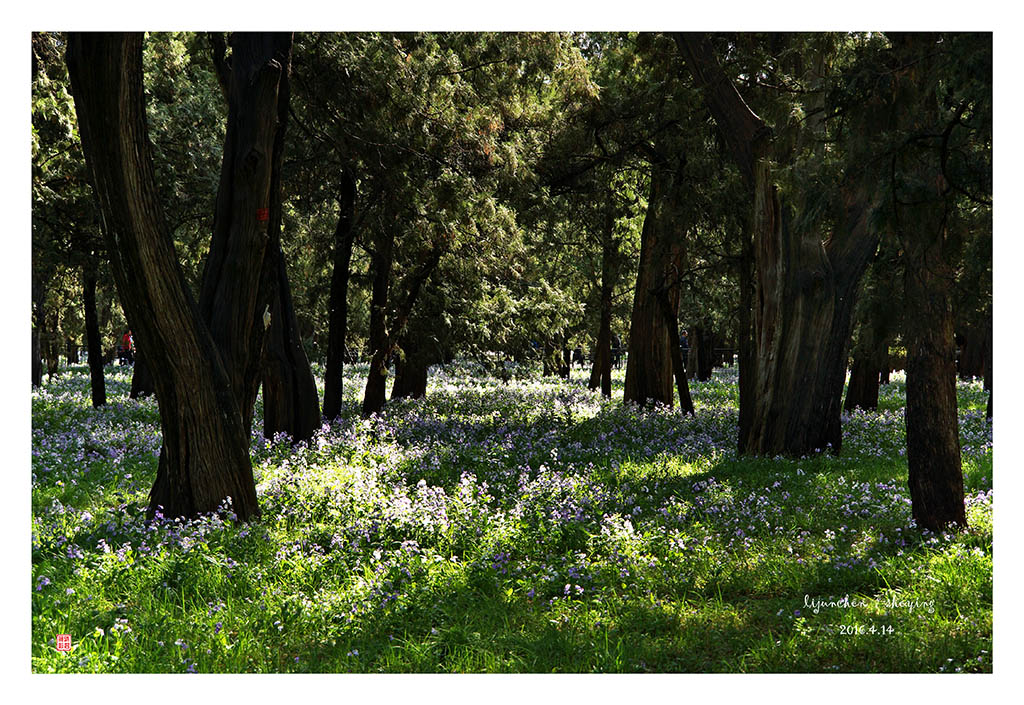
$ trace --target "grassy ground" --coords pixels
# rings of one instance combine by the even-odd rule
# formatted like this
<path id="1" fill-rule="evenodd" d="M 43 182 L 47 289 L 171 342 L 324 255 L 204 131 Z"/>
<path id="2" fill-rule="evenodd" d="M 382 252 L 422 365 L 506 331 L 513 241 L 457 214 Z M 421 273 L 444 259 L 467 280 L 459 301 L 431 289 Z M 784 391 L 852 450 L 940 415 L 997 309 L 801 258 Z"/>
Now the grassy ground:
<path id="1" fill-rule="evenodd" d="M 697 416 L 664 410 L 641 412 L 587 391 L 580 372 L 569 382 L 520 377 L 504 383 L 466 364 L 433 373 L 426 400 L 394 404 L 379 419 L 359 420 L 357 400 L 366 366 L 349 369 L 344 416 L 300 449 L 254 436 L 252 448 L 263 518 L 247 526 L 230 523 L 230 511 L 191 522 L 144 519 L 145 500 L 155 473 L 160 436 L 156 404 L 126 399 L 130 378 L 116 367 L 108 368 L 108 407 L 90 408 L 87 369 L 75 367 L 33 394 L 32 666 L 40 672 L 992 672 L 992 447 L 980 383 L 959 385 L 964 472 L 970 529 L 957 535 L 920 532 L 912 526 L 905 476 L 902 377 L 883 389 L 880 411 L 845 417 L 843 454 L 799 459 L 740 459 L 733 450 L 737 415 L 735 373 L 719 369 L 711 382 L 692 384 Z M 57 651 L 56 635 L 71 634 L 73 652 Z M 612 398 L 621 400 L 620 370 Z"/>

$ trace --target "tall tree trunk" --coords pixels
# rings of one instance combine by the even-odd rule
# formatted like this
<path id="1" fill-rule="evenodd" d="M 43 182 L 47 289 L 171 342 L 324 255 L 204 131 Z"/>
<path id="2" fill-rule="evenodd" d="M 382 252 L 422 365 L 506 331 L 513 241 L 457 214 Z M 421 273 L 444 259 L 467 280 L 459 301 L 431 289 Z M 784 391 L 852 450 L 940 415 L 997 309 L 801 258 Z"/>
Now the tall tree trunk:
<path id="1" fill-rule="evenodd" d="M 329 327 L 325 374 L 323 413 L 326 418 L 332 420 L 340 416 L 343 394 L 343 379 L 347 325 L 347 296 L 351 259 L 355 233 L 353 225 L 354 206 L 356 192 L 354 179 L 347 171 L 342 174 L 341 190 L 339 196 L 339 215 L 334 237 L 333 267 L 329 300 Z"/>
<path id="2" fill-rule="evenodd" d="M 595 347 L 591 377 L 589 384 L 589 389 L 595 389 L 600 386 L 602 395 L 611 398 L 611 327 L 613 296 L 618 277 L 618 244 L 614 237 L 615 216 L 610 207 L 606 213 L 605 225 L 602 235 L 602 263 L 600 297 L 600 317 L 599 330 Z M 613 197 L 609 192 L 608 198 Z"/>
<path id="3" fill-rule="evenodd" d="M 387 305 L 387 280 L 383 279 L 381 274 L 375 274 L 373 300 L 377 300 L 378 284 L 383 291 L 379 308 L 380 319 L 375 321 L 373 317 L 376 312 L 371 307 L 371 347 L 374 351 L 370 367 L 363 403 L 362 416 L 367 417 L 382 410 L 385 402 L 387 374 L 387 364 L 399 340 L 405 333 L 407 324 L 422 287 L 434 271 L 451 242 L 447 238 L 434 241 L 428 250 L 420 256 L 420 261 L 401 281 L 398 288 L 404 295 L 395 310 L 389 327 L 385 317 Z M 386 247 L 382 248 L 387 256 L 387 266 L 381 268 L 389 280 L 393 247 L 393 237 L 384 237 Z"/>
<path id="4" fill-rule="evenodd" d="M 281 218 L 280 169 L 288 94 L 287 78 L 292 40 L 290 33 L 232 33 L 230 40 L 232 52 L 228 92 L 228 114 L 222 168 L 216 203 L 210 251 L 204 266 L 199 302 L 200 311 L 220 351 L 248 434 L 251 429 L 255 401 L 261 380 L 264 337 L 263 317 L 271 305 L 271 285 L 278 274 L 274 256 L 278 241 Z"/>
<path id="5" fill-rule="evenodd" d="M 665 320 L 669 338 L 672 343 L 670 347 L 670 353 L 673 375 L 675 380 L 680 403 L 680 407 L 683 412 L 693 415 L 695 411 L 688 386 L 685 364 L 683 360 L 681 347 L 678 342 L 680 340 L 678 324 L 678 293 L 676 293 L 674 305 L 667 289 L 662 289 L 658 294 L 658 303 Z M 674 288 L 678 292 L 678 286 Z"/>
<path id="6" fill-rule="evenodd" d="M 881 375 L 887 356 L 888 342 L 877 328 L 877 323 L 870 318 L 865 318 L 860 325 L 858 343 L 853 352 L 853 359 L 844 407 L 847 412 L 856 408 L 877 410 Z"/>
<path id="7" fill-rule="evenodd" d="M 102 354 L 102 346 L 98 322 L 96 299 L 97 278 L 95 266 L 90 264 L 83 267 L 82 275 L 84 315 L 91 384 L 91 395 L 93 408 L 106 404 L 106 393 Z"/>
<path id="8" fill-rule="evenodd" d="M 753 194 L 753 232 L 755 269 L 753 403 L 746 438 L 738 444 L 747 454 L 799 456 L 829 448 L 838 453 L 841 445 L 840 418 L 852 308 L 858 282 L 877 243 L 877 235 L 867 224 L 874 200 L 851 176 L 843 188 L 844 220 L 824 245 L 816 232 L 792 232 L 789 213 L 783 208 L 771 171 L 771 130 L 752 112 L 723 72 L 706 37 L 682 33 L 676 40 L 740 171 Z"/>
<path id="9" fill-rule="evenodd" d="M 895 34 L 891 37 L 898 66 L 905 67 L 896 74 L 896 90 L 901 100 L 909 100 L 916 110 L 900 112 L 900 130 L 918 139 L 908 139 L 894 157 L 892 190 L 897 219 L 897 229 L 905 258 L 906 408 L 907 463 L 912 515 L 919 527 L 935 531 L 966 526 L 966 521 L 959 437 L 952 299 L 959 245 L 948 225 L 947 185 L 943 175 L 941 150 L 934 137 L 926 136 L 938 122 L 938 103 L 934 88 L 922 90 L 923 78 L 934 64 L 936 41 L 932 34 Z M 897 110 L 905 103 L 894 101 Z"/>
<path id="10" fill-rule="evenodd" d="M 624 402 L 634 402 L 642 406 L 657 402 L 672 407 L 673 403 L 673 348 L 678 348 L 679 339 L 670 337 L 667 319 L 658 300 L 663 291 L 670 297 L 669 305 L 674 312 L 678 307 L 678 283 L 674 282 L 682 268 L 684 232 L 678 221 L 677 205 L 682 183 L 681 164 L 660 162 L 653 164 L 647 212 L 641 233 L 641 249 L 631 318 L 624 395 Z"/>
<path id="11" fill-rule="evenodd" d="M 737 325 L 739 414 L 737 448 L 740 455 L 747 452 L 746 443 L 752 427 L 754 403 L 754 390 L 753 385 L 756 375 L 756 364 L 753 331 L 754 285 L 753 273 L 754 256 L 751 219 L 747 218 L 744 222 L 741 238 L 740 256 L 737 264 L 740 298 Z"/>
<path id="12" fill-rule="evenodd" d="M 387 313 L 391 273 L 393 262 L 394 232 L 389 227 L 388 232 L 378 235 L 372 255 L 372 263 L 374 275 L 371 292 L 369 334 L 369 346 L 371 354 L 370 366 L 363 399 L 362 416 L 367 417 L 382 410 L 386 399 L 387 366 L 391 352 L 387 324 Z"/>
<path id="13" fill-rule="evenodd" d="M 160 510 L 167 516 L 188 516 L 215 511 L 229 496 L 241 521 L 258 516 L 259 510 L 248 451 L 249 439 L 232 383 L 215 342 L 189 292 L 166 223 L 156 188 L 144 107 L 141 33 L 70 33 L 67 60 L 85 155 L 103 220 L 103 230 L 118 291 L 128 322 L 151 362 L 159 403 L 163 440 L 157 478 L 150 495 L 150 514 Z M 248 63 L 241 50 L 236 58 L 236 74 L 246 75 L 246 85 L 237 89 L 246 99 L 248 119 L 265 126 L 268 111 L 271 119 L 282 65 L 270 55 L 262 56 L 251 73 L 239 70 Z M 270 136 L 250 146 L 244 154 L 249 178 L 269 184 L 269 168 L 259 169 L 270 152 Z M 230 265 L 236 274 L 235 288 L 250 289 L 259 270 L 248 264 L 263 249 L 254 245 L 257 253 L 240 251 Z M 257 209 L 268 207 L 266 189 L 244 202 L 249 228 L 257 242 Z M 244 329 L 255 321 L 233 322 Z M 262 180 L 256 171 L 265 171 L 267 178 Z"/>
<path id="14" fill-rule="evenodd" d="M 33 273 L 32 278 L 32 321 L 31 344 L 32 351 L 31 372 L 32 387 L 40 387 L 42 383 L 42 330 L 44 326 L 44 319 L 45 289 L 42 278 Z"/>

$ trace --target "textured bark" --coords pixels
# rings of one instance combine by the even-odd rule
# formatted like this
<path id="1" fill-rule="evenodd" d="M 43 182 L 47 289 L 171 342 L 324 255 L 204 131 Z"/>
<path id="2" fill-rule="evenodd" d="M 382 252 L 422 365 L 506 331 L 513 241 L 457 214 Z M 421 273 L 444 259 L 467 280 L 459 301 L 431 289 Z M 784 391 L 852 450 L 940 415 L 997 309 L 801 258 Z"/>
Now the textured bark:
<path id="1" fill-rule="evenodd" d="M 145 397 L 155 395 L 156 391 L 154 380 L 148 364 L 144 349 L 136 341 L 135 348 L 135 361 L 133 367 L 133 372 L 129 398 L 136 399 Z"/>
<path id="2" fill-rule="evenodd" d="M 825 244 L 817 232 L 792 232 L 771 173 L 771 130 L 747 105 L 722 70 L 706 37 L 686 33 L 675 38 L 743 177 L 753 194 L 752 234 L 755 266 L 753 311 L 754 351 L 747 362 L 753 377 L 748 398 L 752 405 L 747 416 L 741 407 L 741 427 L 746 433 L 738 444 L 744 452 L 759 455 L 802 455 L 830 448 L 837 453 L 841 445 L 840 415 L 852 310 L 857 284 L 877 243 L 877 235 L 868 225 L 868 216 L 875 201 L 868 190 L 851 179 L 843 188 L 844 219 Z"/>
<path id="3" fill-rule="evenodd" d="M 631 317 L 624 394 L 624 401 L 644 406 L 656 402 L 672 407 L 674 398 L 672 356 L 674 348 L 678 349 L 679 340 L 670 337 L 668 323 L 658 296 L 667 295 L 669 308 L 674 312 L 678 309 L 679 293 L 677 281 L 683 258 L 683 234 L 675 208 L 682 182 L 679 165 L 661 162 L 653 165 L 648 206 L 641 234 L 641 249 Z"/>
<path id="4" fill-rule="evenodd" d="M 678 314 L 678 294 L 674 307 L 667 289 L 662 289 L 658 295 L 658 303 L 665 321 L 669 339 L 673 343 L 670 347 L 670 354 L 672 366 L 672 371 L 679 397 L 680 408 L 684 413 L 695 414 L 692 398 L 689 391 L 685 365 L 682 355 L 682 351 L 678 343 L 679 339 Z"/>
<path id="5" fill-rule="evenodd" d="M 277 275 L 273 254 L 281 219 L 279 175 L 283 133 L 282 115 L 287 111 L 287 78 L 292 36 L 287 33 L 235 33 L 230 36 L 232 51 L 225 144 L 209 255 L 205 263 L 198 308 L 219 349 L 248 434 L 251 428 L 254 406 L 261 379 L 264 326 L 262 318 L 271 304 L 271 283 Z"/>
<path id="6" fill-rule="evenodd" d="M 83 301 L 87 348 L 90 373 L 92 407 L 98 407 L 106 404 L 106 394 L 102 355 L 102 348 L 97 313 L 96 298 L 97 280 L 95 267 L 87 264 L 83 269 L 82 281 L 83 287 Z"/>
<path id="7" fill-rule="evenodd" d="M 879 334 L 874 321 L 869 318 L 862 321 L 859 332 L 859 341 L 853 352 L 853 361 L 844 404 L 844 409 L 849 412 L 856 408 L 877 410 L 880 384 L 883 368 L 887 361 L 887 340 Z"/>
<path id="8" fill-rule="evenodd" d="M 339 217 L 334 236 L 333 266 L 329 302 L 329 328 L 325 372 L 325 383 L 323 413 L 326 418 L 333 419 L 340 415 L 343 393 L 343 377 L 348 314 L 347 295 L 354 236 L 353 220 L 355 196 L 355 183 L 349 174 L 343 173 L 342 186 L 339 196 Z"/>
<path id="9" fill-rule="evenodd" d="M 893 192 L 899 237 L 903 248 L 905 300 L 906 386 L 906 426 L 908 477 L 913 517 L 919 527 L 937 531 L 966 525 L 957 411 L 954 326 L 951 303 L 958 246 L 948 227 L 947 185 L 942 175 L 940 151 L 928 138 L 907 141 L 895 158 Z M 928 133 L 937 120 L 938 104 L 934 91 L 924 92 L 921 79 L 933 62 L 935 38 L 917 33 L 891 37 L 899 65 L 905 68 L 895 76 L 899 100 L 909 100 L 917 109 L 900 113 L 900 129 L 910 134 Z M 900 192 L 904 180 L 912 184 L 911 198 Z"/>
<path id="10" fill-rule="evenodd" d="M 87 164 L 104 223 L 103 230 L 118 292 L 134 335 L 147 352 L 155 374 L 163 437 L 157 480 L 150 495 L 150 513 L 161 509 L 166 516 L 188 516 L 216 510 L 229 496 L 240 520 L 259 515 L 248 449 L 248 438 L 230 381 L 214 341 L 190 295 L 165 221 L 155 183 L 143 101 L 142 35 L 138 33 L 70 33 L 68 41 L 67 61 Z"/>
<path id="11" fill-rule="evenodd" d="M 321 418 L 316 385 L 301 339 L 289 287 L 283 254 L 278 243 L 274 243 L 272 255 L 276 275 L 272 281 L 271 289 L 270 324 L 266 331 L 263 383 L 264 436 L 270 440 L 278 433 L 286 433 L 294 443 L 308 441 L 320 427 Z"/>

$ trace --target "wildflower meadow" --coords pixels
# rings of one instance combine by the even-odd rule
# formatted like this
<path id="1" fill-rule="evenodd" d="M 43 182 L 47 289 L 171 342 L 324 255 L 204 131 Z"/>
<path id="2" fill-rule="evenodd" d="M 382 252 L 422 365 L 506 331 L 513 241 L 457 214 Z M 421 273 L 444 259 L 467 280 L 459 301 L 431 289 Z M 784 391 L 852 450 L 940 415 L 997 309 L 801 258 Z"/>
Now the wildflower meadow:
<path id="1" fill-rule="evenodd" d="M 260 401 L 251 446 L 261 518 L 237 523 L 229 501 L 217 513 L 190 520 L 145 516 L 161 443 L 156 400 L 129 400 L 130 368 L 107 366 L 108 404 L 91 407 L 87 366 L 66 368 L 32 393 L 31 669 L 36 673 L 340 673 L 422 672 L 777 673 L 992 672 L 993 484 L 992 427 L 981 382 L 959 382 L 958 395 L 968 530 L 933 534 L 913 526 L 906 478 L 903 373 L 882 387 L 879 409 L 843 415 L 843 452 L 795 459 L 739 457 L 736 452 L 737 386 L 735 368 L 717 368 L 711 382 L 691 382 L 695 416 L 663 407 L 646 410 L 622 403 L 622 370 L 615 370 L 611 400 L 588 388 L 578 369 L 571 379 L 542 378 L 536 369 L 510 367 L 498 378 L 472 362 L 432 367 L 426 397 L 390 403 L 381 414 L 360 419 L 359 398 L 367 364 L 347 367 L 343 413 L 303 444 L 263 439 Z"/>

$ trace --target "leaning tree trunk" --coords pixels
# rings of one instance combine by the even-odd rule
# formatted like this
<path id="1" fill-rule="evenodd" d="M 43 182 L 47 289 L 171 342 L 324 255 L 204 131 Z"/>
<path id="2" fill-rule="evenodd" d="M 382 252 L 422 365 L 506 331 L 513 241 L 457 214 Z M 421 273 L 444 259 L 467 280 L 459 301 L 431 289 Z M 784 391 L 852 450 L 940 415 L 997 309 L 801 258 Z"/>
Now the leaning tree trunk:
<path id="1" fill-rule="evenodd" d="M 667 289 L 662 289 L 658 294 L 658 302 L 667 328 L 669 339 L 673 343 L 670 347 L 670 354 L 673 374 L 676 384 L 681 409 L 684 413 L 695 414 L 694 406 L 689 390 L 685 366 L 679 341 L 678 315 L 678 286 L 675 286 L 675 300 L 673 301 Z"/>
<path id="2" fill-rule="evenodd" d="M 641 249 L 630 325 L 629 342 L 623 401 L 645 406 L 655 402 L 672 407 L 674 399 L 672 349 L 677 348 L 680 340 L 671 338 L 666 315 L 658 298 L 663 292 L 669 296 L 669 306 L 674 312 L 678 307 L 678 279 L 683 256 L 683 232 L 678 221 L 677 204 L 682 181 L 681 166 L 678 162 L 673 164 L 657 163 L 653 165 L 647 211 L 641 233 Z"/>
<path id="3" fill-rule="evenodd" d="M 232 385 L 215 342 L 189 292 L 174 249 L 156 187 L 143 101 L 142 33 L 70 33 L 68 41 L 67 60 L 84 151 L 104 225 L 103 230 L 118 291 L 128 322 L 150 359 L 157 390 L 163 436 L 157 479 L 150 496 L 150 514 L 160 511 L 167 516 L 188 516 L 215 511 L 230 497 L 237 516 L 243 521 L 260 514 L 248 451 L 249 439 Z M 281 64 L 266 55 L 243 92 L 251 95 L 249 114 L 258 118 L 260 105 L 274 105 Z M 247 203 L 249 228 L 256 233 L 256 209 L 267 207 L 265 190 L 262 197 Z M 247 161 L 253 171 L 263 162 L 254 144 Z M 242 289 L 251 287 L 251 282 L 240 277 L 234 285 Z M 250 270 L 243 261 L 236 264 L 242 272 Z M 252 253 L 238 253 L 246 261 Z"/>
<path id="4" fill-rule="evenodd" d="M 332 420 L 340 416 L 343 396 L 343 377 L 348 314 L 347 295 L 355 230 L 353 226 L 355 195 L 355 182 L 349 173 L 343 172 L 339 199 L 339 215 L 334 237 L 333 267 L 329 300 L 329 328 L 325 372 L 323 411 L 325 417 Z"/>
<path id="5" fill-rule="evenodd" d="M 97 278 L 95 265 L 90 264 L 83 267 L 82 275 L 84 315 L 88 356 L 88 361 L 90 372 L 92 406 L 97 407 L 106 404 L 106 393 L 102 354 L 102 346 L 98 322 L 96 299 Z"/>

